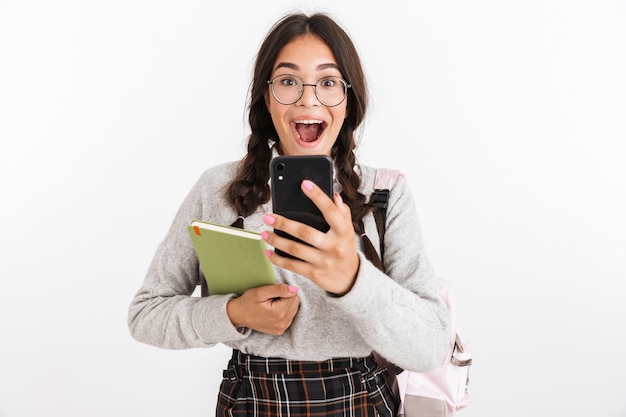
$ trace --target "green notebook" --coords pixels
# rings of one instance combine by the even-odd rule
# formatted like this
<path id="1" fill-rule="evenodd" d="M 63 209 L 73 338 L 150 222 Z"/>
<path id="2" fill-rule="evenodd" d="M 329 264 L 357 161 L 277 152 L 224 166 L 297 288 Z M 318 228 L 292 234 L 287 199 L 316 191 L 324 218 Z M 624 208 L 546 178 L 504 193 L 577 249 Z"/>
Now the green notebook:
<path id="1" fill-rule="evenodd" d="M 206 279 L 210 294 L 226 294 L 233 293 L 242 294 L 246 289 L 276 283 L 274 272 L 271 264 L 265 253 L 268 246 L 258 233 L 232 227 L 195 220 L 187 227 L 199 260 L 201 269 Z"/>

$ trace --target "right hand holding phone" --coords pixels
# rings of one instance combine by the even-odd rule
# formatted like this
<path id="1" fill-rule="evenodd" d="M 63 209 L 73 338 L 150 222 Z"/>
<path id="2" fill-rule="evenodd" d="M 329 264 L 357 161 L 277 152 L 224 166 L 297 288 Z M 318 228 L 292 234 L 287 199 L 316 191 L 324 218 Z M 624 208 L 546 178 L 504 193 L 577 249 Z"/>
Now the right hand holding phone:
<path id="1" fill-rule="evenodd" d="M 339 194 L 335 193 L 332 200 L 316 185 L 310 181 L 306 180 L 302 182 L 302 190 L 305 194 L 319 208 L 330 228 L 326 233 L 312 227 L 276 214 L 265 216 L 264 221 L 267 225 L 287 233 L 307 243 L 302 243 L 279 236 L 273 232 L 265 231 L 262 235 L 268 244 L 300 259 L 287 258 L 274 253 L 270 253 L 270 261 L 275 265 L 308 277 L 320 287 L 326 291 L 337 295 L 344 295 L 352 288 L 359 268 L 359 260 L 356 247 L 350 209 L 343 201 Z"/>

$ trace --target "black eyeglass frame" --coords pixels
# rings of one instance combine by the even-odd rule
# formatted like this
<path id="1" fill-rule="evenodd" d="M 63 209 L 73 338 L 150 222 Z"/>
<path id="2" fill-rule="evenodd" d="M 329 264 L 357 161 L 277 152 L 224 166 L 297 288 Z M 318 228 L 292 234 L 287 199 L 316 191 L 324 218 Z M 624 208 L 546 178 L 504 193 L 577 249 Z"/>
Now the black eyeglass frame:
<path id="1" fill-rule="evenodd" d="M 335 107 L 339 105 L 344 102 L 348 94 L 348 89 L 353 87 L 352 85 L 342 78 L 337 76 L 329 76 L 323 77 L 317 80 L 315 84 L 308 84 L 304 83 L 302 79 L 296 75 L 290 74 L 281 74 L 276 76 L 272 79 L 267 81 L 267 85 L 271 85 L 270 89 L 272 94 L 275 100 L 281 104 L 286 105 L 291 105 L 297 103 L 302 97 L 304 93 L 304 87 L 308 86 L 312 86 L 314 89 L 314 93 L 317 99 L 320 103 L 326 107 Z M 335 79 L 342 83 L 344 87 L 344 95 L 342 99 L 336 104 L 332 105 L 325 104 L 320 98 L 317 93 L 317 84 L 321 81 L 327 79 Z M 289 102 L 283 102 L 277 98 L 274 89 L 274 84 L 276 80 L 280 77 L 286 77 L 284 76 L 292 77 L 300 81 L 301 87 L 302 87 L 299 91 L 299 95 L 295 101 Z"/>

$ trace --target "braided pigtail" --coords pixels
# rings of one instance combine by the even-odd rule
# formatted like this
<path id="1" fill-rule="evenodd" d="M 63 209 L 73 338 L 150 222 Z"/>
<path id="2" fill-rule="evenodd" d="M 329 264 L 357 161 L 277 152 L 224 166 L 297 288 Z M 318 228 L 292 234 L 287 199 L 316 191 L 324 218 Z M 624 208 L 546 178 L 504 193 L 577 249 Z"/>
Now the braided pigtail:
<path id="1" fill-rule="evenodd" d="M 364 230 L 364 226 L 362 218 L 360 218 L 354 230 L 360 235 L 363 246 L 363 252 L 367 259 L 371 261 L 376 267 L 382 271 L 384 271 L 384 269 L 381 258 L 378 254 L 374 246 Z"/>

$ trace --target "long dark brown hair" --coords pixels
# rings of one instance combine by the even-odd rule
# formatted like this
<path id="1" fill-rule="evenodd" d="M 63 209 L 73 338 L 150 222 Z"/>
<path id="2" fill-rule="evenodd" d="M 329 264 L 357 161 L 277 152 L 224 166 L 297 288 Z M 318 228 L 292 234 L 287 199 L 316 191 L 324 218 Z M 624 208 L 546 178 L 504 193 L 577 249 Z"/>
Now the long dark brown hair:
<path id="1" fill-rule="evenodd" d="M 365 196 L 358 191 L 361 181 L 359 174 L 355 170 L 356 163 L 355 148 L 355 132 L 365 117 L 368 99 L 366 80 L 356 48 L 348 35 L 332 18 L 322 13 L 310 15 L 298 13 L 284 16 L 271 29 L 264 40 L 257 54 L 250 93 L 249 114 L 249 123 L 251 132 L 247 145 L 247 153 L 238 166 L 237 174 L 228 187 L 227 194 L 239 217 L 233 224 L 241 227 L 243 219 L 254 212 L 259 205 L 269 201 L 271 194 L 268 183 L 270 174 L 269 165 L 271 158 L 270 142 L 279 140 L 265 101 L 265 94 L 268 87 L 267 82 L 270 78 L 277 56 L 283 47 L 297 37 L 312 33 L 321 38 L 331 49 L 343 78 L 351 84 L 352 88 L 348 89 L 347 104 L 347 116 L 330 153 L 336 167 L 336 177 L 342 187 L 342 199 L 351 208 L 353 224 L 357 233 L 363 234 L 362 218 L 371 209 L 366 205 Z"/>

